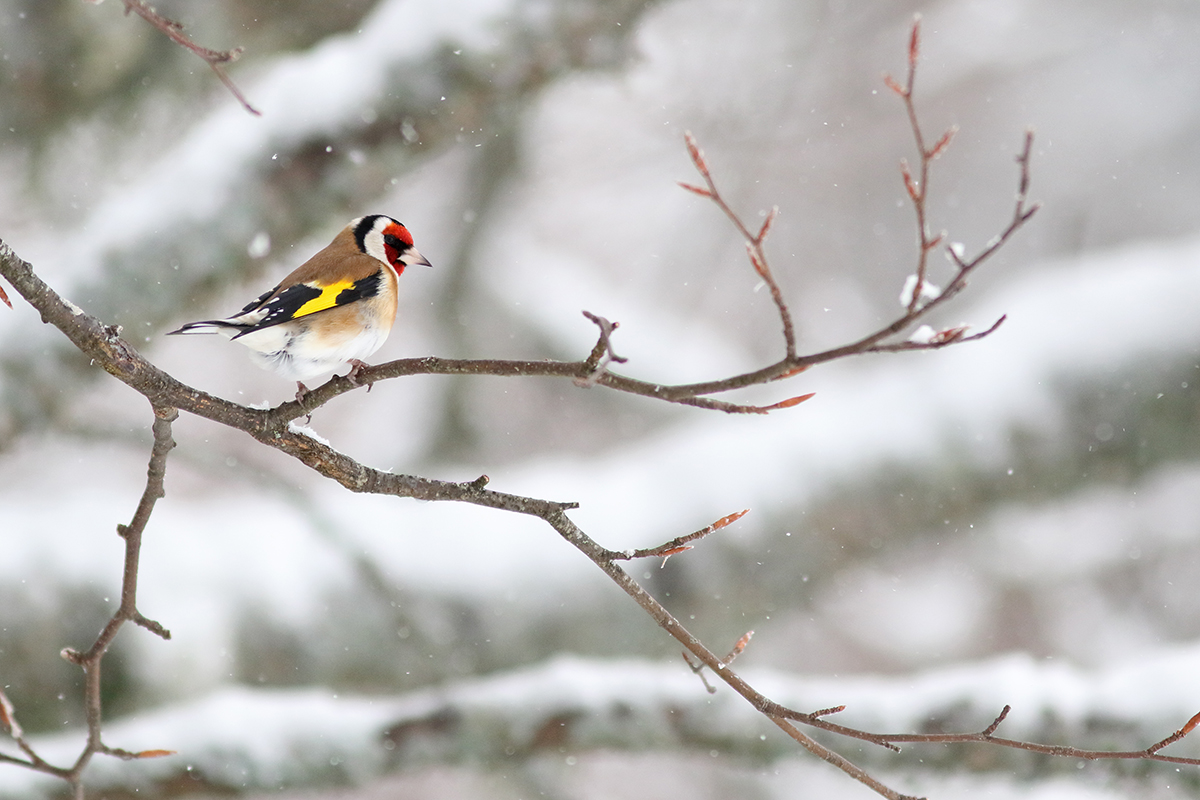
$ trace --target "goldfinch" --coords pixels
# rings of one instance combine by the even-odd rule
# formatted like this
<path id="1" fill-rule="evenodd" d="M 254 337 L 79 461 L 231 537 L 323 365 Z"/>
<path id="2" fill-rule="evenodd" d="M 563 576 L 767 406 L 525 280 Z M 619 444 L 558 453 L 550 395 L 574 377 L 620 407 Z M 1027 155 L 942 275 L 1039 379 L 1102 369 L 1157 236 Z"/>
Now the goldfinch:
<path id="1" fill-rule="evenodd" d="M 168 334 L 220 333 L 250 348 L 252 361 L 298 383 L 298 401 L 308 392 L 302 381 L 332 370 L 344 362 L 352 365 L 347 377 L 354 381 L 368 358 L 382 346 L 393 325 L 397 308 L 397 278 L 410 265 L 431 265 L 414 246 L 412 236 L 404 225 L 385 215 L 368 215 L 352 221 L 333 241 L 272 288 L 229 318 L 188 323 Z"/>

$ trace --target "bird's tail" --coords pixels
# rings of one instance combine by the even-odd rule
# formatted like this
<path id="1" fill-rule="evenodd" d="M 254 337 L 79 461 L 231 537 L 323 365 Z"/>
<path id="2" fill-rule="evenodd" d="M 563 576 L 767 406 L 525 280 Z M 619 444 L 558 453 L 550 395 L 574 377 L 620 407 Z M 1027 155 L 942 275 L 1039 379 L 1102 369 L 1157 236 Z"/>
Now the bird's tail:
<path id="1" fill-rule="evenodd" d="M 188 323 L 177 329 L 169 332 L 165 335 L 207 334 L 218 333 L 231 337 L 243 330 L 244 326 L 221 320 L 209 320 Z"/>

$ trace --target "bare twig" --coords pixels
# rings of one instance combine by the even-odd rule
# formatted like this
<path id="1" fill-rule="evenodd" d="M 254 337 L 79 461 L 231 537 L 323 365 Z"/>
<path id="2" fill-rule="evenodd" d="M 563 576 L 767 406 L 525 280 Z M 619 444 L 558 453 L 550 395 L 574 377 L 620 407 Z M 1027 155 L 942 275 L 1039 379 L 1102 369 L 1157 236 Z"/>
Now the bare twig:
<path id="1" fill-rule="evenodd" d="M 609 362 L 624 363 L 629 359 L 617 355 L 613 349 L 611 339 L 613 332 L 619 327 L 619 323 L 610 321 L 605 318 L 584 310 L 582 314 L 599 327 L 599 338 L 590 355 L 583 363 L 583 369 L 588 373 L 585 377 L 575 379 L 575 385 L 583 387 L 589 387 L 594 386 L 606 369 Z"/>
<path id="2" fill-rule="evenodd" d="M 1200 723 L 1200 713 L 1193 717 L 1188 723 L 1168 737 L 1142 750 L 1124 751 L 1095 750 L 1059 745 L 1050 745 L 996 737 L 994 733 L 1009 714 L 1011 707 L 1006 705 L 993 722 L 985 729 L 976 733 L 922 734 L 883 734 L 878 737 L 889 743 L 911 743 L 934 744 L 961 743 L 983 743 L 1059 757 L 1076 758 L 1087 760 L 1145 760 L 1184 765 L 1200 766 L 1200 758 L 1192 758 L 1162 755 L 1159 751 L 1165 747 L 1182 739 Z M 866 738 L 861 735 L 854 738 Z"/>
<path id="3" fill-rule="evenodd" d="M 752 638 L 754 634 L 754 630 L 749 630 L 739 638 L 730 651 L 721 662 L 727 666 L 733 662 L 738 656 L 742 654 Z"/>
<path id="4" fill-rule="evenodd" d="M 730 220 L 743 237 L 752 266 L 768 287 L 781 319 L 787 359 L 791 360 L 796 358 L 796 345 L 794 327 L 790 312 L 781 290 L 770 269 L 763 247 L 764 242 L 772 224 L 778 214 L 778 208 L 774 207 L 767 214 L 757 233 L 753 233 L 722 197 L 711 174 L 707 161 L 695 138 L 690 132 L 685 132 L 685 141 L 688 152 L 693 164 L 704 180 L 707 189 L 680 182 L 680 186 L 692 192 L 711 199 Z"/>
<path id="5" fill-rule="evenodd" d="M 682 656 L 689 668 L 700 680 L 705 689 L 708 694 L 716 694 L 717 688 L 709 683 L 704 673 L 705 666 L 703 662 L 697 663 L 693 662 L 688 652 L 682 650 Z"/>
<path id="6" fill-rule="evenodd" d="M 909 340 L 888 344 L 874 345 L 866 349 L 865 352 L 878 353 L 938 349 L 952 345 L 982 339 L 994 333 L 1007 319 L 1007 315 L 1002 315 L 993 325 L 981 332 L 965 336 L 966 326 L 961 326 L 947 329 L 935 333 L 927 340 Z"/>
<path id="7" fill-rule="evenodd" d="M 256 116 L 261 116 L 261 112 L 253 107 L 225 72 L 224 66 L 237 60 L 244 51 L 238 46 L 230 50 L 220 51 L 211 49 L 198 45 L 183 32 L 183 25 L 160 14 L 142 0 L 122 0 L 126 15 L 133 12 L 162 32 L 173 41 L 192 52 L 207 63 L 218 78 L 248 112 Z M 94 4 L 99 4 L 103 0 L 86 0 Z"/>
<path id="8" fill-rule="evenodd" d="M 117 532 L 125 540 L 125 556 L 120 605 L 90 648 L 85 653 L 67 647 L 61 653 L 65 659 L 81 667 L 84 673 L 84 706 L 88 734 L 86 744 L 70 768 L 54 766 L 43 760 L 26 741 L 7 698 L 0 694 L 0 724 L 29 758 L 24 760 L 0 754 L 0 760 L 59 777 L 69 783 L 76 798 L 84 798 L 82 775 L 92 757 L 99 753 L 127 760 L 169 755 L 172 751 L 156 750 L 133 752 L 107 746 L 102 738 L 101 669 L 104 656 L 124 622 L 131 622 L 169 640 L 170 632 L 157 622 L 147 618 L 137 609 L 136 600 L 141 539 L 157 500 L 164 496 L 163 486 L 167 456 L 175 444 L 171 436 L 171 424 L 179 415 L 174 408 L 154 405 L 154 441 L 148 466 L 146 487 L 129 525 L 117 525 Z"/>
<path id="9" fill-rule="evenodd" d="M 716 690 L 707 680 L 704 674 L 705 664 L 701 662 L 697 663 L 693 662 L 688 652 L 684 651 L 682 655 L 685 661 L 693 673 L 699 677 L 708 694 L 715 694 Z M 728 666 L 742 653 L 754 634 L 754 630 L 750 630 L 739 639 L 729 653 L 722 661 L 723 666 Z M 824 709 L 816 714 L 827 714 L 842 710 L 843 706 L 836 709 Z"/>
<path id="10" fill-rule="evenodd" d="M 1181 740 L 1194 730 L 1200 723 L 1200 713 L 1197 713 L 1182 727 L 1169 736 L 1146 749 L 1150 753 L 1155 753 L 1169 745 Z"/>
<path id="11" fill-rule="evenodd" d="M 749 508 L 728 515 L 705 527 L 689 534 L 677 537 L 657 547 L 621 552 L 614 552 L 610 553 L 612 560 L 629 560 L 650 557 L 668 557 L 692 549 L 690 543 L 707 536 L 730 525 L 749 513 Z"/>

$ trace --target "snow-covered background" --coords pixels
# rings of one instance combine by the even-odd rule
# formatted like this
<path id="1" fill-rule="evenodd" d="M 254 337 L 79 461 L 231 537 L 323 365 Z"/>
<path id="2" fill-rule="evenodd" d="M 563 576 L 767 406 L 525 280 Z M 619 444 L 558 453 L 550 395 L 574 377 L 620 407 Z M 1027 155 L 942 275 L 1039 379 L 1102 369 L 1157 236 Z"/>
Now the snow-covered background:
<path id="1" fill-rule="evenodd" d="M 1161 738 L 1200 710 L 1200 418 L 1200 8 L 1190 3 L 956 1 L 852 4 L 781 0 L 418 0 L 159 2 L 205 45 L 248 47 L 230 74 L 264 116 L 248 116 L 200 62 L 112 3 L 0 1 L 0 236 L 69 299 L 140 338 L 149 357 L 184 381 L 242 403 L 281 402 L 293 391 L 222 340 L 161 338 L 180 322 L 229 312 L 319 248 L 352 217 L 379 211 L 403 219 L 436 268 L 404 275 L 399 324 L 376 360 L 419 355 L 580 358 L 595 340 L 583 308 L 621 322 L 615 342 L 629 374 L 664 383 L 704 379 L 760 367 L 782 352 L 777 318 L 732 229 L 714 208 L 675 185 L 694 178 L 681 139 L 696 134 L 731 202 L 748 216 L 781 207 L 767 252 L 791 301 L 805 351 L 837 345 L 890 319 L 913 260 L 914 226 L 896 164 L 913 150 L 902 108 L 879 75 L 902 72 L 911 13 L 923 13 L 924 46 L 917 101 L 930 132 L 961 127 L 931 180 L 931 223 L 973 251 L 1006 224 L 1024 127 L 1036 127 L 1033 196 L 1046 206 L 937 322 L 1006 323 L 988 340 L 936 353 L 864 358 L 823 367 L 743 398 L 758 403 L 815 390 L 814 400 L 765 418 L 734 418 L 547 380 L 410 378 L 340 397 L 309 423 L 336 447 L 376 467 L 459 480 L 490 474 L 495 489 L 581 503 L 573 519 L 610 548 L 651 546 L 745 507 L 753 513 L 685 555 L 635 568 L 648 587 L 718 652 L 751 628 L 757 634 L 738 664 L 772 697 L 807 709 L 847 703 L 846 723 L 891 730 L 980 729 L 1010 703 L 1009 735 L 1131 750 Z M 154 796 L 196 790 L 263 793 L 354 784 L 355 797 L 867 797 L 868 791 L 802 754 L 726 689 L 710 697 L 664 636 L 605 577 L 542 524 L 485 510 L 352 495 L 239 435 L 184 417 L 143 553 L 139 606 L 173 631 L 170 643 L 129 629 L 105 663 L 110 746 L 179 750 L 153 763 L 96 762 L 94 784 Z M 0 682 L 35 739 L 64 762 L 81 745 L 78 673 L 56 654 L 89 643 L 115 602 L 122 553 L 114 526 L 129 519 L 143 485 L 151 415 L 141 399 L 88 364 L 20 302 L 0 315 Z M 1008 752 L 909 748 L 900 757 L 845 747 L 897 787 L 942 798 L 1176 797 L 1198 792 L 1200 771 L 1024 760 Z M 0 797 L 38 796 L 54 784 L 0 764 Z"/>

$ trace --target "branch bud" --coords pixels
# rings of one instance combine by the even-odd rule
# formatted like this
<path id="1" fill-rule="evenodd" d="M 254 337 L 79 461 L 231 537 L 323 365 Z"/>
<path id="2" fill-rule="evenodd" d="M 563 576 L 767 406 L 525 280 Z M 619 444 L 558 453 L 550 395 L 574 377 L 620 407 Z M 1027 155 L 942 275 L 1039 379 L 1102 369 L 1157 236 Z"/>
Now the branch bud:
<path id="1" fill-rule="evenodd" d="M 887 87 L 902 98 L 908 97 L 908 91 L 891 75 L 885 72 L 883 75 L 883 79 Z"/>
<path id="2" fill-rule="evenodd" d="M 928 157 L 932 159 L 938 158 L 947 147 L 958 131 L 958 125 L 952 125 L 940 138 L 929 152 Z"/>
<path id="3" fill-rule="evenodd" d="M 11 702 L 2 690 L 0 690 L 0 727 L 14 739 L 19 739 L 23 736 L 23 732 L 15 717 L 15 710 Z"/>
<path id="4" fill-rule="evenodd" d="M 920 14 L 915 14 L 913 24 L 908 51 L 908 57 L 910 69 L 915 69 L 919 59 L 920 37 L 920 25 L 921 19 Z"/>
<path id="5" fill-rule="evenodd" d="M 685 133 L 685 141 L 688 152 L 694 164 L 699 172 L 707 178 L 709 175 L 709 169 L 704 155 L 692 133 L 689 131 Z"/>
<path id="6" fill-rule="evenodd" d="M 726 659 L 727 662 L 732 661 L 734 656 L 739 655 L 743 652 L 754 634 L 754 630 L 750 630 L 743 635 L 735 644 L 730 655 L 731 657 Z"/>
<path id="7" fill-rule="evenodd" d="M 730 514 L 713 523 L 710 527 L 710 531 L 716 531 L 724 528 L 740 519 L 744 516 L 749 513 L 749 508 L 744 510 Z"/>
<path id="8" fill-rule="evenodd" d="M 133 754 L 133 758 L 137 759 L 156 758 L 168 756 L 177 755 L 177 751 L 162 749 L 151 749 L 137 752 Z"/>
<path id="9" fill-rule="evenodd" d="M 779 211 L 778 206 L 774 206 L 767 214 L 765 219 L 755 240 L 756 243 L 761 245 L 769 231 L 773 222 L 778 215 Z"/>
<path id="10" fill-rule="evenodd" d="M 761 413 L 793 407 L 815 396 L 815 392 L 806 394 L 790 398 L 771 405 L 759 407 L 758 410 Z"/>
<path id="11" fill-rule="evenodd" d="M 919 203 L 922 199 L 920 189 L 911 172 L 907 159 L 901 159 L 900 165 L 904 182 L 907 191 L 913 201 Z"/>
<path id="12" fill-rule="evenodd" d="M 707 189 L 680 181 L 678 185 L 686 190 L 706 198 L 712 198 L 712 193 Z"/>

